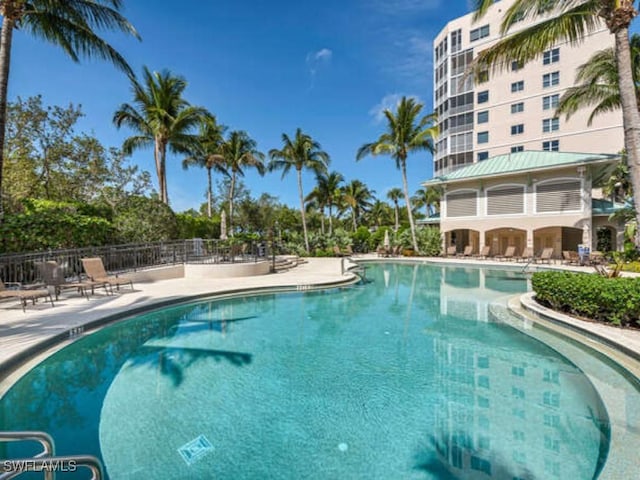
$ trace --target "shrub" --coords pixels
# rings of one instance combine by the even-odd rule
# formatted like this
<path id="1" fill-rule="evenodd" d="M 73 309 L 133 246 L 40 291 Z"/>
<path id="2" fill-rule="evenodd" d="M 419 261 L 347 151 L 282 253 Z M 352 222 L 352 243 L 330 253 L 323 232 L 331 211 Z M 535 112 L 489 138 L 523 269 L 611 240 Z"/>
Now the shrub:
<path id="1" fill-rule="evenodd" d="M 186 213 L 177 213 L 176 217 L 178 232 L 178 238 L 188 239 L 193 238 L 215 239 L 220 237 L 220 223 L 218 219 L 210 219 L 205 216 L 196 216 Z"/>
<path id="2" fill-rule="evenodd" d="M 353 246 L 353 251 L 365 253 L 369 250 L 369 241 L 371 234 L 368 229 L 368 228 L 364 226 L 360 226 L 356 231 L 351 234 L 351 239 Z"/>
<path id="3" fill-rule="evenodd" d="M 536 294 L 536 299 L 542 304 L 555 310 L 599 321 L 625 326 L 631 325 L 640 327 L 640 278 L 621 277 L 617 278 L 606 278 L 599 275 L 565 272 L 550 271 L 533 273 L 532 286 Z"/>
<path id="4" fill-rule="evenodd" d="M 139 196 L 130 196 L 117 210 L 113 220 L 113 224 L 117 234 L 117 242 L 122 243 L 134 243 L 163 241 L 177 238 L 178 228 L 175 215 L 169 207 L 158 200 Z"/>

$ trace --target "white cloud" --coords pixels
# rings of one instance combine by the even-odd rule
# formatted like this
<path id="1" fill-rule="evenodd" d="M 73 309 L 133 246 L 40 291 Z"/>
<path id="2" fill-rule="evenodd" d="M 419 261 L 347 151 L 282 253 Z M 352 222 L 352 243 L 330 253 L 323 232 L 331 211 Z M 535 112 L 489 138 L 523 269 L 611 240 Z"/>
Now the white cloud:
<path id="1" fill-rule="evenodd" d="M 385 118 L 384 111 L 387 110 L 395 111 L 403 96 L 415 99 L 418 103 L 423 103 L 419 96 L 415 95 L 407 95 L 399 93 L 392 93 L 384 96 L 381 101 L 369 110 L 369 115 L 373 117 L 374 122 L 377 124 L 382 122 Z"/>
<path id="2" fill-rule="evenodd" d="M 314 85 L 316 75 L 319 69 L 323 68 L 329 65 L 332 59 L 333 53 L 331 49 L 325 48 L 313 52 L 309 52 L 306 57 L 306 62 L 310 77 L 311 77 L 311 82 L 310 89 L 312 89 Z"/>

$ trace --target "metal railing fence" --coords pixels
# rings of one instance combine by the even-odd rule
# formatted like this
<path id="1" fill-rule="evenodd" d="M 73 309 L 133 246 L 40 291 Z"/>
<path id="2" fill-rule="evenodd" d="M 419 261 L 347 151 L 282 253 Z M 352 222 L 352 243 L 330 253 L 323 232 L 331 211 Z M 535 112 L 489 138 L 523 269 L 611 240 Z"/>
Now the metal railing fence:
<path id="1" fill-rule="evenodd" d="M 35 264 L 44 261 L 55 261 L 62 267 L 66 278 L 77 278 L 83 274 L 81 259 L 87 257 L 101 257 L 107 271 L 117 273 L 128 272 L 151 267 L 189 263 L 200 264 L 236 263 L 256 262 L 269 256 L 266 243 L 233 243 L 226 241 L 211 239 L 189 239 L 174 241 L 116 245 L 70 249 L 64 249 L 25 253 L 0 255 L 0 278 L 5 282 L 16 282 L 24 284 L 36 283 L 39 279 L 39 272 Z"/>

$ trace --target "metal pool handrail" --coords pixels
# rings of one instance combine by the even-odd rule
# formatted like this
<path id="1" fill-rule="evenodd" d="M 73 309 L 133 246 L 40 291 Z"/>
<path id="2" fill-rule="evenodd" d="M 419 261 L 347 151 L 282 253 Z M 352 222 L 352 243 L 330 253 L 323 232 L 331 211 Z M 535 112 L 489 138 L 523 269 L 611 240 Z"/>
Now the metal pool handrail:
<path id="1" fill-rule="evenodd" d="M 55 456 L 55 444 L 53 439 L 48 433 L 39 431 L 0 431 L 0 443 L 32 441 L 38 442 L 43 447 L 43 451 L 32 457 L 17 459 L 0 459 L 0 480 L 7 480 L 15 478 L 27 472 L 43 472 L 45 480 L 54 480 L 56 471 L 75 472 L 80 467 L 88 468 L 92 473 L 91 480 L 102 480 L 104 476 L 102 462 L 94 456 L 86 455 L 64 456 Z"/>

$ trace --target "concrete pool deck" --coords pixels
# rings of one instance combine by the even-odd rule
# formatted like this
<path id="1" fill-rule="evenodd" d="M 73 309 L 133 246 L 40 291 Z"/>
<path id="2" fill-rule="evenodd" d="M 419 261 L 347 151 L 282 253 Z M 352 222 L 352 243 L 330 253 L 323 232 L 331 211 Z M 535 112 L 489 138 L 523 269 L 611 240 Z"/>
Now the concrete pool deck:
<path id="1" fill-rule="evenodd" d="M 71 337 L 82 335 L 85 329 L 95 328 L 101 318 L 123 318 L 136 311 L 201 297 L 250 290 L 273 288 L 285 288 L 295 290 L 305 290 L 312 287 L 333 286 L 354 281 L 356 275 L 342 270 L 342 258 L 309 258 L 307 262 L 285 272 L 249 277 L 221 278 L 181 278 L 145 283 L 135 283 L 133 292 L 127 288 L 121 289 L 119 294 L 109 295 L 99 288 L 89 301 L 76 293 L 64 293 L 54 307 L 42 301 L 34 305 L 29 304 L 24 313 L 18 301 L 3 302 L 0 306 L 0 382 L 16 366 L 53 345 Z M 574 319 L 565 315 L 558 315 L 557 320 L 568 324 L 573 329 L 577 324 L 584 333 L 591 334 L 614 346 L 620 346 L 640 359 L 640 330 L 623 329 Z M 392 261 L 428 263 L 463 266 L 486 266 L 515 269 L 523 269 L 526 265 L 521 263 L 455 258 L 382 258 L 369 254 L 354 257 L 353 261 Z M 571 267 L 538 264 L 526 267 L 530 269 L 562 268 L 575 271 L 594 271 L 587 267 Z M 345 261 L 346 267 L 356 265 Z"/>

